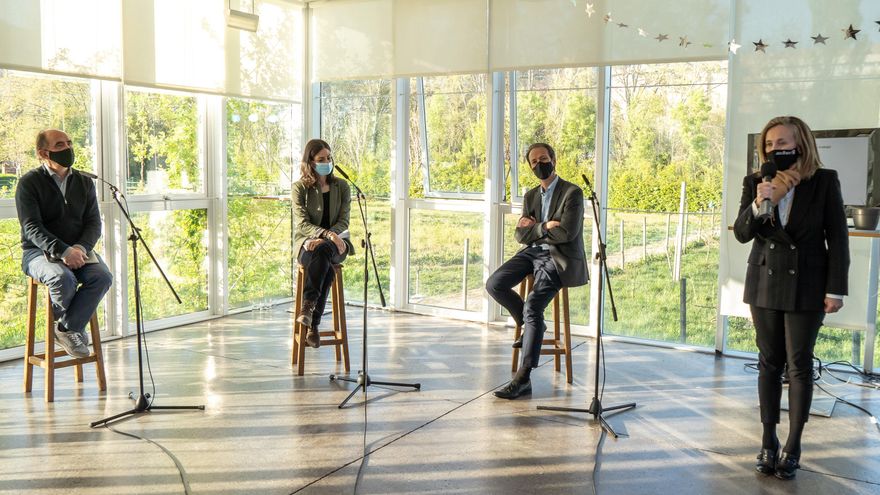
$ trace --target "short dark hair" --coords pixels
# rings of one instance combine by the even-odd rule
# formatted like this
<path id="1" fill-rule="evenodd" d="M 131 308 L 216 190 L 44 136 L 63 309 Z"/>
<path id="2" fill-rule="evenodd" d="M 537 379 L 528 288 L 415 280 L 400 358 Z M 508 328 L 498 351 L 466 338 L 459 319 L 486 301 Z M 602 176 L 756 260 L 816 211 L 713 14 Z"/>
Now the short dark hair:
<path id="1" fill-rule="evenodd" d="M 546 149 L 549 156 L 551 160 L 555 165 L 556 159 L 555 151 L 551 145 L 544 143 L 534 143 L 528 147 L 525 153 L 525 157 L 526 163 L 529 163 L 529 156 L 532 151 L 537 148 L 542 148 Z"/>
<path id="2" fill-rule="evenodd" d="M 48 143 L 47 134 L 53 129 L 46 129 L 39 132 L 37 136 L 35 145 L 36 147 L 36 151 L 39 151 L 48 147 Z"/>

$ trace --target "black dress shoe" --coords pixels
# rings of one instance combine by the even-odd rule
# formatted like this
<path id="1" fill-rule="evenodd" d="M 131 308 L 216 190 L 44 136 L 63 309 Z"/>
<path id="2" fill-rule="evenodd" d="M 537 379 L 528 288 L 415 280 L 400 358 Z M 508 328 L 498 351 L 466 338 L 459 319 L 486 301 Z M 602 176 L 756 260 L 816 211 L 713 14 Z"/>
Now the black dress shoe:
<path id="1" fill-rule="evenodd" d="M 790 480 L 796 477 L 796 471 L 799 467 L 799 458 L 791 456 L 787 452 L 783 452 L 776 464 L 775 476 L 782 480 Z"/>
<path id="2" fill-rule="evenodd" d="M 779 446 L 778 441 L 775 449 L 766 449 L 762 448 L 757 458 L 755 468 L 757 472 L 768 475 L 776 473 L 777 459 Z"/>
<path id="3" fill-rule="evenodd" d="M 532 391 L 530 379 L 520 383 L 513 381 L 501 389 L 494 392 L 494 395 L 499 398 L 507 399 L 511 400 L 527 394 L 531 394 Z"/>
<path id="4" fill-rule="evenodd" d="M 523 343 L 522 336 L 520 336 L 520 337 L 516 339 L 512 345 L 512 348 L 518 349 L 521 348 Z"/>

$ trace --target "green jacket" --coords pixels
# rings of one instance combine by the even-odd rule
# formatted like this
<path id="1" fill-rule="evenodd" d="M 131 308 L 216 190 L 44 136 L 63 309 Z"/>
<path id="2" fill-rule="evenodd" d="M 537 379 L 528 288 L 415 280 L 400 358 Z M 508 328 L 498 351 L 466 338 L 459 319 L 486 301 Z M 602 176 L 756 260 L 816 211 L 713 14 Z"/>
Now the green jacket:
<path id="1" fill-rule="evenodd" d="M 294 225 L 294 233 L 293 256 L 297 258 L 304 242 L 309 239 L 322 237 L 324 229 L 319 226 L 323 215 L 323 203 L 322 194 L 318 185 L 306 188 L 300 180 L 292 185 L 292 209 Z M 337 180 L 329 185 L 330 200 L 329 207 L 330 230 L 338 234 L 348 229 L 350 216 L 351 198 L 349 184 L 341 180 Z M 346 254 L 353 254 L 353 245 L 348 239 L 344 239 L 348 247 Z"/>

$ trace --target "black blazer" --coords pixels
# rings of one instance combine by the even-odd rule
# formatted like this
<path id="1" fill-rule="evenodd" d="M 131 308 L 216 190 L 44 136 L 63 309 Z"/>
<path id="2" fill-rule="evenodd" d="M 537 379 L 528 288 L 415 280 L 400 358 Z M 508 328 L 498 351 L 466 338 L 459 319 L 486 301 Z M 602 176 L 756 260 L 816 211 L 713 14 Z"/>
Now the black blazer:
<path id="1" fill-rule="evenodd" d="M 551 255 L 563 286 L 568 287 L 576 287 L 588 283 L 589 279 L 584 253 L 583 226 L 584 207 L 583 192 L 578 186 L 564 180 L 560 176 L 554 190 L 549 209 L 549 219 L 561 222 L 559 226 L 544 233 L 541 221 L 530 227 L 516 228 L 515 239 L 520 243 L 528 246 L 533 243 L 549 245 Z M 540 185 L 526 192 L 523 201 L 523 211 L 522 216 L 540 219 L 542 212 Z"/>
<path id="2" fill-rule="evenodd" d="M 782 229 L 777 211 L 774 224 L 755 219 L 752 209 L 757 185 L 762 179 L 755 174 L 744 177 L 739 213 L 734 225 L 734 236 L 742 243 L 754 241 L 749 257 L 745 282 L 744 302 L 758 307 L 786 311 L 823 311 L 825 294 L 846 295 L 850 260 L 847 225 L 840 184 L 835 170 L 819 169 L 812 177 L 796 186 L 787 225 Z"/>

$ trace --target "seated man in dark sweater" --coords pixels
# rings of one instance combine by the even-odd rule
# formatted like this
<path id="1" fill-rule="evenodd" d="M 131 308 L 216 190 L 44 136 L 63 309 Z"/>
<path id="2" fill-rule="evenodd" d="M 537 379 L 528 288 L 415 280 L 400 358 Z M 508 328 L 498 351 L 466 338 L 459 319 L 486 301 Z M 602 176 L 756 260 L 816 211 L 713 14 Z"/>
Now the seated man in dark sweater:
<path id="1" fill-rule="evenodd" d="M 23 254 L 22 267 L 24 272 L 48 287 L 56 323 L 54 333 L 58 343 L 73 357 L 85 357 L 89 355 L 86 325 L 111 284 L 112 276 L 106 264 L 93 250 L 101 234 L 102 227 L 94 182 L 71 168 L 74 158 L 71 140 L 64 132 L 57 130 L 46 130 L 39 133 L 36 140 L 36 153 L 42 165 L 25 174 L 18 182 L 15 197 L 15 203 L 20 224 Z"/>

